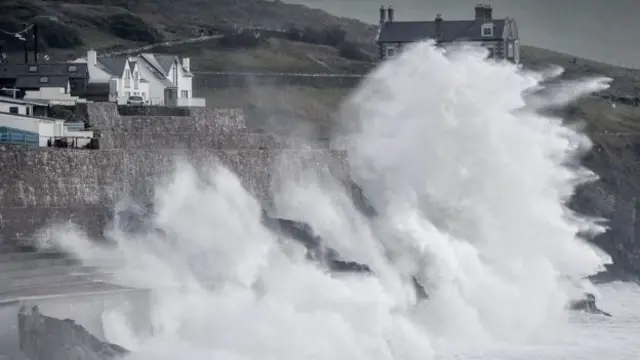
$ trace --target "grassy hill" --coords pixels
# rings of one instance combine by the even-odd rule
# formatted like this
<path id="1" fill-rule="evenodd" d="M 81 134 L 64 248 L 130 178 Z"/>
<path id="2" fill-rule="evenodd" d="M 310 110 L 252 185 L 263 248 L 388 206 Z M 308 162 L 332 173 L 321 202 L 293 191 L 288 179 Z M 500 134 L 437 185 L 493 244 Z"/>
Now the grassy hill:
<path id="1" fill-rule="evenodd" d="M 238 27 L 258 27 L 274 29 L 297 29 L 316 36 L 324 36 L 328 30 L 340 29 L 345 36 L 342 42 L 370 44 L 375 34 L 375 27 L 353 19 L 335 17 L 323 11 L 311 9 L 300 5 L 286 4 L 279 1 L 253 0 L 187 0 L 178 2 L 170 0 L 3 0 L 0 4 L 0 29 L 12 32 L 19 31 L 24 23 L 34 22 L 39 24 L 41 53 L 45 53 L 56 59 L 65 59 L 78 56 L 90 48 L 102 51 L 130 48 L 147 44 L 196 36 L 202 31 L 206 33 L 230 31 Z M 0 33 L 0 40 L 5 42 L 5 51 L 14 51 L 18 60 L 23 43 L 14 37 Z M 338 49 L 343 44 L 329 44 Z M 42 16 L 55 17 L 56 22 Z"/>

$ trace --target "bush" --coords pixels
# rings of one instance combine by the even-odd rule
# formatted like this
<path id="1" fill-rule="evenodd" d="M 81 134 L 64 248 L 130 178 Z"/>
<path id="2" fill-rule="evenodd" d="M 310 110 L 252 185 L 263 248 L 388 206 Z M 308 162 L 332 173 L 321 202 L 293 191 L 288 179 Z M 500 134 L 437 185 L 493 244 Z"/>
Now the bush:
<path id="1" fill-rule="evenodd" d="M 114 35 L 122 39 L 141 42 L 154 43 L 162 41 L 162 36 L 156 29 L 146 23 L 146 22 L 139 17 L 126 13 L 112 15 L 107 18 L 108 22 L 108 30 Z"/>
<path id="2" fill-rule="evenodd" d="M 345 41 L 337 46 L 338 52 L 341 57 L 352 60 L 361 61 L 367 61 L 371 60 L 368 55 L 361 51 L 361 50 L 357 45 L 349 41 Z"/>
<path id="3" fill-rule="evenodd" d="M 338 27 L 331 27 L 320 30 L 308 26 L 301 30 L 295 27 L 288 28 L 286 35 L 286 39 L 293 41 L 300 41 L 313 44 L 327 45 L 328 46 L 337 47 L 346 41 L 346 31 Z"/>
<path id="4" fill-rule="evenodd" d="M 322 31 L 321 36 L 322 36 L 323 44 L 335 47 L 337 47 L 345 42 L 346 38 L 346 31 L 338 27 L 330 27 L 332 28 L 327 28 Z"/>
<path id="5" fill-rule="evenodd" d="M 220 40 L 220 45 L 225 48 L 250 48 L 255 47 L 259 45 L 261 41 L 260 36 L 257 36 L 254 32 L 248 31 L 238 33 L 233 33 L 227 34 L 222 38 Z"/>
<path id="6" fill-rule="evenodd" d="M 36 22 L 38 26 L 38 34 L 40 41 L 39 46 L 43 49 L 47 48 L 70 49 L 78 47 L 83 45 L 83 42 L 78 30 L 66 25 L 62 22 L 43 19 Z"/>

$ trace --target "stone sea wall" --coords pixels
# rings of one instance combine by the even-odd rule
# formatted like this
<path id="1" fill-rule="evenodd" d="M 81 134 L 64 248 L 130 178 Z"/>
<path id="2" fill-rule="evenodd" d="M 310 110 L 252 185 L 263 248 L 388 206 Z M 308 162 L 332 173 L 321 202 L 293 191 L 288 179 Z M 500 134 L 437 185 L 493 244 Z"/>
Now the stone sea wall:
<path id="1" fill-rule="evenodd" d="M 99 236 L 111 217 L 114 204 L 125 197 L 146 198 L 152 196 L 156 182 L 172 173 L 178 159 L 186 159 L 198 168 L 221 162 L 239 175 L 245 187 L 266 204 L 270 202 L 271 181 L 282 162 L 306 168 L 313 167 L 322 168 L 334 174 L 344 174 L 345 162 L 341 153 L 329 151 L 320 147 L 304 147 L 301 142 L 279 138 L 269 134 L 252 134 L 245 129 L 242 111 L 233 109 L 213 110 L 202 109 L 193 111 L 189 117 L 125 117 L 118 115 L 116 107 L 109 104 L 91 104 L 88 109 L 89 123 L 101 133 L 100 150 L 87 150 L 25 147 L 0 145 L 0 240 L 5 241 L 32 237 L 35 231 L 49 223 L 71 220 L 87 229 L 92 236 Z"/>

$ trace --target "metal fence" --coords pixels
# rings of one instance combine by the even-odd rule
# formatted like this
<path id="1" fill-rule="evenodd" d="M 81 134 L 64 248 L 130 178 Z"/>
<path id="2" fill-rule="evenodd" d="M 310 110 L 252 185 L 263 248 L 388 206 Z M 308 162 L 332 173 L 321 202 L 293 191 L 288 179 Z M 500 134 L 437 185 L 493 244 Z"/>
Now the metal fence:
<path id="1" fill-rule="evenodd" d="M 39 146 L 39 135 L 34 133 L 24 131 L 7 127 L 0 127 L 0 143 L 7 144 L 13 144 L 35 146 Z"/>

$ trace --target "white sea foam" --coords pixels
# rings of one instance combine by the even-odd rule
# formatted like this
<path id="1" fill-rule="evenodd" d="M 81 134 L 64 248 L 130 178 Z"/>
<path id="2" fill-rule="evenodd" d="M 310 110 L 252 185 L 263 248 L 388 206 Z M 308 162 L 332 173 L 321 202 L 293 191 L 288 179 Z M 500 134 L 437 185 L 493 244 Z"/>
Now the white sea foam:
<path id="1" fill-rule="evenodd" d="M 332 276 L 306 260 L 298 249 L 284 247 L 260 224 L 261 204 L 244 190 L 238 178 L 225 168 L 213 164 L 208 172 L 197 172 L 187 164 L 180 165 L 171 182 L 158 186 L 153 226 L 165 235 L 150 231 L 135 235 L 115 229 L 108 234 L 119 246 L 109 251 L 92 247 L 78 231 L 56 239 L 88 261 L 107 258 L 119 260 L 116 282 L 153 289 L 152 317 L 155 334 L 149 338 L 130 336 L 118 314 L 108 314 L 106 334 L 134 350 L 133 359 L 347 359 L 351 360 L 422 359 L 459 355 L 471 358 L 488 350 L 568 341 L 573 333 L 565 308 L 571 289 L 563 279 L 578 279 L 598 271 L 610 258 L 576 235 L 586 230 L 601 231 L 592 221 L 569 212 L 565 205 L 577 185 L 592 179 L 592 174 L 578 165 L 576 158 L 591 146 L 587 138 L 555 117 L 538 113 L 540 109 L 557 106 L 606 87 L 607 80 L 599 78 L 567 83 L 541 94 L 545 83 L 560 72 L 532 73 L 510 65 L 486 60 L 486 50 L 461 45 L 444 52 L 422 42 L 381 66 L 346 102 L 340 114 L 346 129 L 338 144 L 347 148 L 353 176 L 380 213 L 373 221 L 361 216 L 336 182 L 318 179 L 306 171 L 278 186 L 275 201 L 279 214 L 308 222 L 342 256 L 370 265 L 376 276 Z M 426 287 L 431 299 L 418 303 L 408 280 L 414 274 Z"/>

